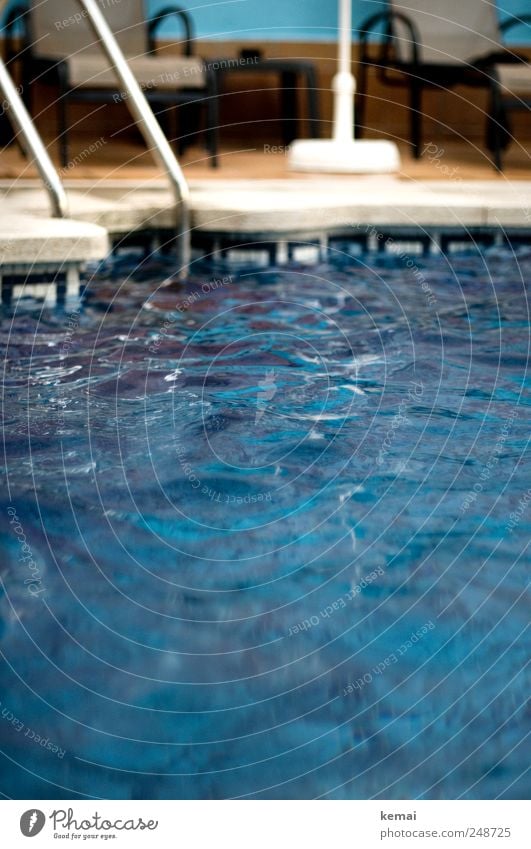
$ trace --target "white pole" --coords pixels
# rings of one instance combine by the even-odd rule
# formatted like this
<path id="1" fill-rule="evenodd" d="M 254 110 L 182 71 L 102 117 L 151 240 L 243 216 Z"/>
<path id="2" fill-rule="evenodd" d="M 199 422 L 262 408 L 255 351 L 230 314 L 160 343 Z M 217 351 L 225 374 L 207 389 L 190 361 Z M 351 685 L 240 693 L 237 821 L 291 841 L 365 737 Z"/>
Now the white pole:
<path id="1" fill-rule="evenodd" d="M 343 73 L 351 74 L 351 42 L 352 20 L 351 0 L 339 0 L 339 7 L 338 11 L 339 21 L 339 71 Z"/>
<path id="2" fill-rule="evenodd" d="M 351 69 L 352 11 L 351 0 L 339 0 L 338 16 L 339 24 L 338 70 L 333 80 L 334 102 L 334 112 L 333 135 L 334 141 L 347 142 L 353 140 L 354 105 L 355 82 Z"/>
<path id="3" fill-rule="evenodd" d="M 354 97 L 356 85 L 351 68 L 352 12 L 351 0 L 338 0 L 338 67 L 332 82 L 334 105 L 332 139 L 297 140 L 291 145 L 288 162 L 290 169 L 298 171 L 361 174 L 387 174 L 395 172 L 400 168 L 400 159 L 398 149 L 395 143 L 387 140 L 354 140 Z"/>

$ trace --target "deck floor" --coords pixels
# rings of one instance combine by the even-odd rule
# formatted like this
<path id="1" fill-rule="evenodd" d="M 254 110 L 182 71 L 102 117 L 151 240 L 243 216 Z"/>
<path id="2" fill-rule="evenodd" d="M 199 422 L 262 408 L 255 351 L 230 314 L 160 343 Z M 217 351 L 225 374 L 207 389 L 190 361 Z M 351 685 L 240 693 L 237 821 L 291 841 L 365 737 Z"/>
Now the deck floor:
<path id="1" fill-rule="evenodd" d="M 501 182 L 515 180 L 531 180 L 531 142 L 525 146 L 513 144 L 505 158 L 505 169 L 502 175 L 495 172 L 486 152 L 482 147 L 443 141 L 438 149 L 430 148 L 421 161 L 414 161 L 406 145 L 401 147 L 402 168 L 399 176 L 408 181 L 436 180 L 457 182 L 461 180 L 491 180 Z M 187 150 L 181 161 L 188 179 L 298 180 L 305 177 L 288 171 L 286 156 L 279 145 L 273 145 L 250 143 L 245 147 L 223 147 L 220 154 L 220 168 L 212 169 L 205 151 L 198 146 Z M 137 179 L 141 180 L 156 177 L 159 172 L 150 155 L 142 145 L 116 139 L 100 147 L 93 153 L 88 152 L 92 140 L 82 137 L 73 138 L 71 166 L 63 173 L 66 179 Z M 15 146 L 0 152 L 0 179 L 16 179 L 36 176 L 33 167 L 29 165 Z"/>

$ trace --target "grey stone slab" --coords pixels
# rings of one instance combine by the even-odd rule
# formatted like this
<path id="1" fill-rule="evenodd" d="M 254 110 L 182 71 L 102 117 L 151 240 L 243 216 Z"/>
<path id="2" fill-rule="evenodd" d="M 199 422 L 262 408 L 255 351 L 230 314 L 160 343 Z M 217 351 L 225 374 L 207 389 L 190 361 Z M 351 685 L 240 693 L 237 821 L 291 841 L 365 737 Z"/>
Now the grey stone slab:
<path id="1" fill-rule="evenodd" d="M 463 228 L 487 226 L 507 226 L 529 229 L 531 222 L 531 181 L 509 181 L 505 179 L 486 181 L 444 180 L 416 181 L 393 176 L 345 177 L 304 175 L 293 179 L 258 180 L 206 179 L 190 181 L 193 228 L 203 232 L 237 235 L 266 234 L 273 238 L 289 237 L 301 232 L 318 235 L 341 231 L 357 231 L 368 226 L 420 228 Z M 79 222 L 102 227 L 114 236 L 147 229 L 173 229 L 179 216 L 172 197 L 163 179 L 144 180 L 67 181 L 72 217 Z M 4 220 L 10 220 L 13 215 L 29 214 L 33 219 L 49 220 L 47 198 L 35 180 L 20 180 L 15 183 L 3 179 L 0 183 L 0 193 Z M 22 240 L 17 240 L 19 256 L 22 250 Z M 26 258 L 31 262 L 31 251 Z"/>
<path id="2" fill-rule="evenodd" d="M 0 214 L 0 267 L 18 265 L 29 267 L 36 265 L 45 265 L 82 264 L 90 260 L 100 260 L 109 254 L 109 242 L 106 230 L 94 224 L 77 221 L 35 217 L 12 212 L 3 205 Z"/>

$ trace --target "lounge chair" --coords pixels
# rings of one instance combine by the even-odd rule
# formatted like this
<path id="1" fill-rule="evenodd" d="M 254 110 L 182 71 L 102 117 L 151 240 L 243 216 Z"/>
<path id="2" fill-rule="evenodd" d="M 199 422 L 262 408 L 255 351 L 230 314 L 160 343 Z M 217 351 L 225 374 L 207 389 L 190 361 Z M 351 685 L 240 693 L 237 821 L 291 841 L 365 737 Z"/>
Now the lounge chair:
<path id="1" fill-rule="evenodd" d="M 422 95 L 425 88 L 447 89 L 459 84 L 490 89 L 490 105 L 487 120 L 486 146 L 493 152 L 495 165 L 500 171 L 502 166 L 501 153 L 511 140 L 507 119 L 507 109 L 517 106 L 521 108 L 529 105 L 524 98 L 531 96 L 531 66 L 522 58 L 510 51 L 503 43 L 503 37 L 515 24 L 531 22 L 531 15 L 514 16 L 503 23 L 499 22 L 496 4 L 490 0 L 448 0 L 445 4 L 437 0 L 389 0 L 389 9 L 369 17 L 360 28 L 360 58 L 356 115 L 358 136 L 363 132 L 365 106 L 368 90 L 368 70 L 375 67 L 382 82 L 388 85 L 406 85 L 409 89 L 410 131 L 414 158 L 420 158 L 422 150 Z M 376 55 L 367 43 L 384 25 Z"/>
<path id="2" fill-rule="evenodd" d="M 217 143 L 218 109 L 215 78 L 199 57 L 193 55 L 193 36 L 191 19 L 184 10 L 173 6 L 165 8 L 150 19 L 146 18 L 144 0 L 105 0 L 101 5 L 102 11 L 114 32 L 133 72 L 162 121 L 166 111 L 180 105 L 179 114 L 189 119 L 190 113 L 202 108 L 206 111 L 206 141 L 213 165 L 217 164 Z M 23 18 L 26 22 L 26 46 L 24 52 L 24 89 L 28 91 L 33 80 L 53 81 L 59 85 L 60 93 L 57 101 L 62 165 L 67 166 L 69 159 L 67 108 L 72 101 L 88 101 L 116 103 L 126 98 L 127 94 L 120 91 L 116 77 L 94 34 L 81 5 L 74 0 L 30 0 L 28 12 Z M 157 49 L 156 34 L 160 24 L 170 16 L 178 16 L 184 28 L 184 56 L 174 55 Z M 184 135 L 182 123 L 180 128 L 181 144 Z"/>

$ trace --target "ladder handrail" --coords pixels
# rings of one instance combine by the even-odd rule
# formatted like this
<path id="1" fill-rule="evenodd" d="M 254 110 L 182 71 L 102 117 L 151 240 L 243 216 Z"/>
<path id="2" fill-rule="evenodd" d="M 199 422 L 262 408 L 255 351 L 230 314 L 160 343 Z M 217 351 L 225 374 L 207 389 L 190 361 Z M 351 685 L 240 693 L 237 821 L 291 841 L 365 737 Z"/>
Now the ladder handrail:
<path id="1" fill-rule="evenodd" d="M 181 211 L 179 238 L 179 257 L 182 265 L 181 277 L 187 273 L 191 255 L 190 242 L 190 194 L 188 185 L 178 161 L 124 55 L 113 33 L 96 0 L 79 0 L 96 35 L 111 65 L 119 78 L 122 89 L 127 93 L 126 103 L 141 132 L 148 147 L 153 153 L 169 180 L 174 198 Z"/>
<path id="2" fill-rule="evenodd" d="M 14 127 L 19 132 L 27 152 L 33 158 L 49 197 L 53 216 L 59 218 L 68 217 L 68 199 L 59 175 L 39 134 L 36 129 L 19 92 L 14 84 L 12 79 L 2 58 L 0 56 L 0 91 L 9 107 L 7 113 Z"/>

